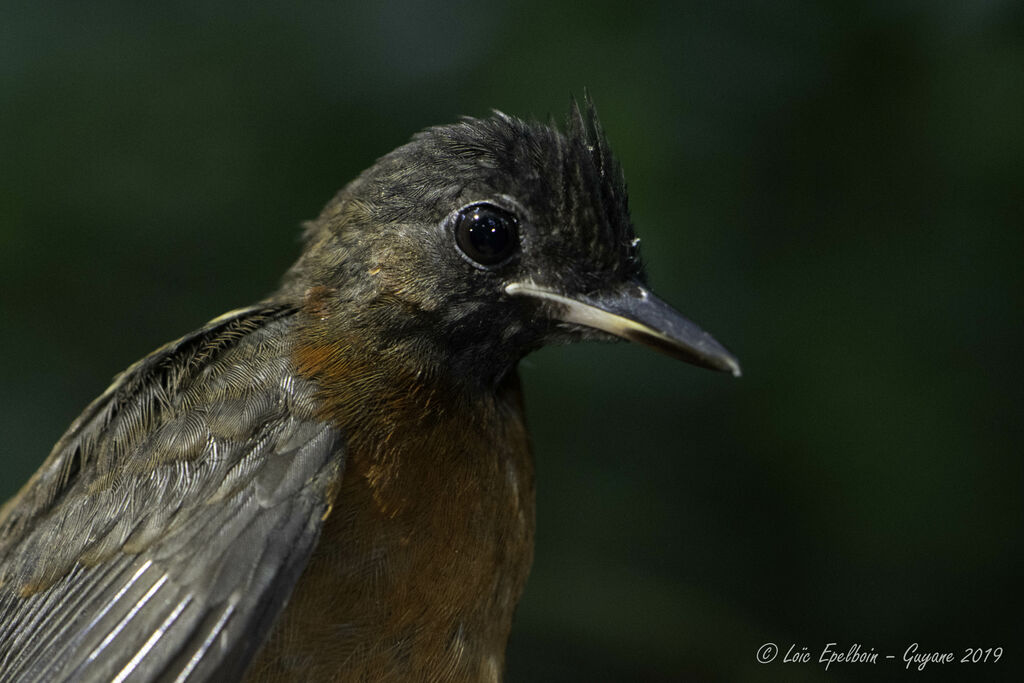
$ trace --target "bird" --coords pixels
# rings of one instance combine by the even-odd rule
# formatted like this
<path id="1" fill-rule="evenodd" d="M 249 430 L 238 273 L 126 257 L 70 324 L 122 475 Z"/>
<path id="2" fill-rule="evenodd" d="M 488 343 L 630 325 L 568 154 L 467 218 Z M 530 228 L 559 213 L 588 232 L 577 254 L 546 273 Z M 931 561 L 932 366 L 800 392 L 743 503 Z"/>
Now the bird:
<path id="1" fill-rule="evenodd" d="M 524 120 L 500 112 L 425 129 L 348 183 L 304 229 L 302 252 L 275 292 L 251 306 L 226 313 L 131 365 L 71 424 L 40 468 L 0 512 L 0 681 L 501 681 L 513 615 L 532 564 L 535 520 L 534 470 L 517 367 L 521 358 L 545 345 L 591 340 L 632 340 L 698 366 L 740 375 L 739 362 L 723 345 L 651 293 L 629 211 L 625 181 L 589 95 L 582 106 L 572 99 L 566 122 Z"/>

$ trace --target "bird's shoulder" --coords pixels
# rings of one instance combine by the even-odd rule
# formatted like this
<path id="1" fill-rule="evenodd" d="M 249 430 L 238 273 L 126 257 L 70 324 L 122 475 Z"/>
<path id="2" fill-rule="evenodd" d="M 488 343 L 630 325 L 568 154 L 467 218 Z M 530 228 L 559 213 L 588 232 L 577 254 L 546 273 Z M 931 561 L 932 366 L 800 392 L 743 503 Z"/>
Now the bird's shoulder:
<path id="1" fill-rule="evenodd" d="M 314 415 L 314 385 L 294 374 L 289 353 L 295 309 L 282 304 L 264 304 L 226 314 L 132 365 L 72 424 L 38 472 L 0 513 L 0 660 L 0 678 L 36 677 L 99 680 L 137 672 L 164 673 L 205 668 L 222 672 L 225 662 L 253 650 L 300 573 L 318 536 L 331 489 L 339 479 L 343 462 L 340 434 Z M 220 640 L 220 655 L 209 657 L 214 637 Z"/>

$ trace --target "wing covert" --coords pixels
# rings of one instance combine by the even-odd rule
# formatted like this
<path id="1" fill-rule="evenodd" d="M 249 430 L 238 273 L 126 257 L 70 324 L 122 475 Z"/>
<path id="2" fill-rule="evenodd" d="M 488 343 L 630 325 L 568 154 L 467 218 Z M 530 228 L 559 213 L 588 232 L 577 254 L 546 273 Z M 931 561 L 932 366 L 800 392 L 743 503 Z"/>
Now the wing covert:
<path id="1" fill-rule="evenodd" d="M 240 675 L 281 609 L 317 542 L 331 491 L 341 476 L 343 461 L 340 435 L 313 414 L 313 385 L 292 375 L 287 334 L 293 310 L 264 306 L 234 312 L 159 350 L 130 368 L 74 422 L 41 469 L 0 514 L 0 680 L 151 681 L 219 680 Z"/>

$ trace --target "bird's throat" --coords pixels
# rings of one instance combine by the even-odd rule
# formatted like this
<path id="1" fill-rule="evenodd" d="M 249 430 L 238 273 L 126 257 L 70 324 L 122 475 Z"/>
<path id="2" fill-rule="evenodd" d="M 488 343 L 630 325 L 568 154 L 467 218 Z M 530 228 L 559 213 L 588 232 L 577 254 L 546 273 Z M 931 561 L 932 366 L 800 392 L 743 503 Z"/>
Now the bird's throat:
<path id="1" fill-rule="evenodd" d="M 253 674 L 310 666 L 324 680 L 499 680 L 512 617 L 532 561 L 534 525 L 533 465 L 523 418 L 520 390 L 514 372 L 496 391 L 470 395 L 442 377 L 410 373 L 342 340 L 320 345 L 309 339 L 292 354 L 299 374 L 319 384 L 320 416 L 338 426 L 347 438 L 344 473 L 320 542 L 268 644 L 251 670 Z"/>

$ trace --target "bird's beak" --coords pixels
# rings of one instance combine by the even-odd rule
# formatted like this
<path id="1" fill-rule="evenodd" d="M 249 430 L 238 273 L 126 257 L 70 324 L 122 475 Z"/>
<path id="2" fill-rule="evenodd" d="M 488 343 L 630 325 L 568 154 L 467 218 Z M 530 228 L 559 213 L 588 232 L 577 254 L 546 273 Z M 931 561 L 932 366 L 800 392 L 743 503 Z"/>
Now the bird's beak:
<path id="1" fill-rule="evenodd" d="M 508 284 L 505 288 L 507 294 L 515 296 L 531 296 L 556 304 L 557 318 L 564 322 L 582 325 L 607 332 L 630 341 L 634 341 L 691 364 L 740 376 L 741 370 L 737 359 L 709 334 L 677 312 L 643 286 L 632 282 L 607 294 L 567 296 L 527 281 Z"/>

